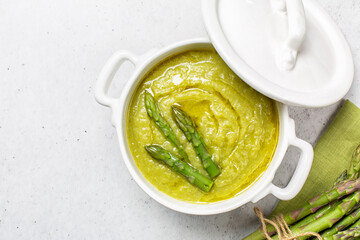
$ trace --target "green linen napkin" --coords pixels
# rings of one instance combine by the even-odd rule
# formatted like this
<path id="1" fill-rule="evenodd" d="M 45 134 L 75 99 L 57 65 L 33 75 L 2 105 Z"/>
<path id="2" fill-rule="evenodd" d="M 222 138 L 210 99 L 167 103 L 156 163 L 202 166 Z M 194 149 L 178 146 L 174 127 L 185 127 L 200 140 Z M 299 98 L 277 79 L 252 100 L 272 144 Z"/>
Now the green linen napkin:
<path id="1" fill-rule="evenodd" d="M 360 142 L 360 109 L 348 100 L 346 100 L 343 106 L 337 114 L 335 118 L 314 148 L 314 158 L 312 167 L 308 178 L 299 194 L 294 199 L 287 201 L 280 201 L 278 205 L 272 214 L 273 215 L 281 213 L 285 213 L 299 208 L 308 200 L 320 194 L 331 187 L 336 179 L 342 172 L 350 166 L 351 155 Z"/>

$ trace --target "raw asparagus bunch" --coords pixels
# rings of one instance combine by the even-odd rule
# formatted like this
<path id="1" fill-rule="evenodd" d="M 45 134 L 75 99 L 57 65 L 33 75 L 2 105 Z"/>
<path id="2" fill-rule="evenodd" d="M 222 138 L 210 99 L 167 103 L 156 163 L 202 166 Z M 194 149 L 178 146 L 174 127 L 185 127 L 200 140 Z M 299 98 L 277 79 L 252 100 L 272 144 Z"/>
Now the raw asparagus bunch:
<path id="1" fill-rule="evenodd" d="M 189 162 L 188 156 L 184 150 L 184 149 L 174 132 L 168 123 L 162 116 L 161 112 L 153 96 L 147 91 L 145 91 L 145 104 L 146 110 L 148 114 L 153 120 L 156 125 L 159 129 L 165 136 L 177 149 L 180 155 L 185 161 Z"/>
<path id="2" fill-rule="evenodd" d="M 335 182 L 335 186 L 331 189 L 309 201 L 301 208 L 295 211 L 283 215 L 285 222 L 290 226 L 290 230 L 295 234 L 307 232 L 322 232 L 322 237 L 330 237 L 347 228 L 360 218 L 359 208 L 360 196 L 360 180 L 359 176 L 360 164 L 360 144 L 355 150 L 352 156 L 351 165 L 348 171 L 344 171 Z M 266 238 L 261 228 L 243 239 L 245 240 L 261 240 Z M 275 228 L 271 225 L 267 225 L 267 231 L 270 236 L 275 234 Z M 277 240 L 277 235 L 272 238 Z M 305 237 L 298 239 L 307 239 Z"/>
<path id="3" fill-rule="evenodd" d="M 197 170 L 191 166 L 187 163 L 181 160 L 174 155 L 167 151 L 161 147 L 156 145 L 149 145 L 145 147 L 146 151 L 155 159 L 165 164 L 173 170 L 178 173 L 184 176 L 189 182 L 202 190 L 206 192 L 210 191 L 214 183 L 214 182 L 202 174 Z"/>
<path id="4" fill-rule="evenodd" d="M 172 106 L 172 110 L 175 121 L 179 128 L 182 130 L 186 137 L 191 143 L 202 162 L 202 164 L 205 169 L 210 177 L 213 178 L 220 174 L 220 168 L 212 159 L 203 140 L 199 134 L 193 122 L 189 116 L 183 111 L 176 106 Z"/>
<path id="5" fill-rule="evenodd" d="M 336 187 L 320 195 L 309 201 L 301 208 L 292 212 L 283 215 L 285 222 L 290 225 L 302 219 L 310 214 L 314 213 L 322 207 L 332 202 L 345 196 L 360 190 L 360 178 L 355 180 L 348 180 L 344 182 Z M 258 230 L 243 239 L 245 240 L 261 240 L 265 239 L 265 236 L 261 229 Z M 271 225 L 267 225 L 267 231 L 269 235 L 275 234 L 275 228 Z"/>
<path id="6" fill-rule="evenodd" d="M 343 199 L 340 204 L 333 208 L 326 214 L 325 214 L 316 220 L 305 225 L 298 227 L 294 227 L 290 226 L 290 229 L 294 235 L 307 232 L 320 232 L 324 230 L 333 226 L 338 220 L 358 207 L 360 200 L 360 192 L 358 191 Z M 308 237 L 301 237 L 297 239 L 305 239 Z M 273 239 L 278 239 L 276 235 Z"/>

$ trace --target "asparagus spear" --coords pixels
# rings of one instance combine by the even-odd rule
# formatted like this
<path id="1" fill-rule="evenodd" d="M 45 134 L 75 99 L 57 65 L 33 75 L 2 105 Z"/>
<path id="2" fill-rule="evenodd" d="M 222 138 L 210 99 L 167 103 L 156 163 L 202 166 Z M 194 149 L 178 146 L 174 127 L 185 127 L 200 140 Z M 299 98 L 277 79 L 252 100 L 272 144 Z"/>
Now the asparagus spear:
<path id="1" fill-rule="evenodd" d="M 290 227 L 290 229 L 294 235 L 307 232 L 319 232 L 331 227 L 345 215 L 357 208 L 360 201 L 360 192 L 355 192 L 341 201 L 339 205 L 335 207 L 328 213 L 324 215 L 318 219 L 303 226 L 299 227 Z M 309 237 L 298 237 L 299 240 L 303 239 L 307 239 Z M 273 239 L 279 239 L 276 235 Z"/>
<path id="2" fill-rule="evenodd" d="M 174 155 L 167 151 L 161 147 L 156 145 L 149 145 L 145 147 L 146 151 L 155 159 L 162 162 L 168 166 L 176 172 L 184 176 L 189 182 L 202 190 L 206 192 L 210 191 L 214 183 L 214 182 L 202 174 L 197 170 L 191 166 L 187 163 L 181 160 Z"/>
<path id="3" fill-rule="evenodd" d="M 341 232 L 338 233 L 331 236 L 325 237 L 324 240 L 352 240 L 359 239 L 360 237 L 360 227 L 358 226 L 356 227 L 350 228 Z"/>
<path id="4" fill-rule="evenodd" d="M 360 168 L 360 144 L 354 151 L 352 156 L 350 170 L 349 168 L 348 175 L 348 179 L 354 179 L 358 178 L 360 173 L 359 174 Z"/>
<path id="5" fill-rule="evenodd" d="M 360 220 L 357 220 L 354 224 L 349 227 L 349 228 L 360 227 Z"/>
<path id="6" fill-rule="evenodd" d="M 345 217 L 334 225 L 333 227 L 327 230 L 321 235 L 323 238 L 331 236 L 345 229 L 349 226 L 354 223 L 358 220 L 360 219 L 360 208 L 359 208 L 349 215 Z"/>
<path id="7" fill-rule="evenodd" d="M 359 228 L 360 226 L 360 219 L 358 220 L 352 225 L 347 229 L 355 228 Z"/>
<path id="8" fill-rule="evenodd" d="M 331 204 L 326 205 L 314 213 L 310 215 L 295 223 L 292 227 L 300 227 L 305 225 L 311 222 L 316 220 L 331 211 L 333 207 L 335 207 L 341 203 L 341 202 L 336 200 L 336 201 L 329 203 Z"/>
<path id="9" fill-rule="evenodd" d="M 153 120 L 156 125 L 159 129 L 165 136 L 177 149 L 179 153 L 184 160 L 188 162 L 188 156 L 184 150 L 184 149 L 174 132 L 166 120 L 163 118 L 159 108 L 153 96 L 147 91 L 145 91 L 145 104 L 146 110 L 148 114 Z"/>
<path id="10" fill-rule="evenodd" d="M 183 111 L 175 106 L 172 106 L 172 110 L 175 121 L 180 129 L 182 130 L 186 137 L 192 144 L 197 154 L 201 160 L 204 167 L 210 177 L 213 178 L 219 174 L 220 174 L 220 169 L 216 163 L 212 160 L 211 156 L 207 150 L 206 146 L 203 140 L 196 129 L 194 124 L 190 117 Z"/>
<path id="11" fill-rule="evenodd" d="M 348 178 L 349 180 L 348 175 L 348 171 L 346 170 L 345 169 L 335 181 L 333 185 L 333 187 L 335 187 L 339 184 L 347 180 Z"/>
<path id="12" fill-rule="evenodd" d="M 287 224 L 292 224 L 312 213 L 316 212 L 320 208 L 331 202 L 344 196 L 352 193 L 357 190 L 360 190 L 360 178 L 355 180 L 347 180 L 339 184 L 334 188 L 325 192 L 322 194 L 306 202 L 306 204 L 301 208 L 295 211 L 285 214 L 284 215 L 284 219 Z M 266 239 L 261 228 L 246 237 L 242 240 L 261 240 Z M 275 228 L 271 225 L 267 225 L 267 232 L 275 234 Z"/>

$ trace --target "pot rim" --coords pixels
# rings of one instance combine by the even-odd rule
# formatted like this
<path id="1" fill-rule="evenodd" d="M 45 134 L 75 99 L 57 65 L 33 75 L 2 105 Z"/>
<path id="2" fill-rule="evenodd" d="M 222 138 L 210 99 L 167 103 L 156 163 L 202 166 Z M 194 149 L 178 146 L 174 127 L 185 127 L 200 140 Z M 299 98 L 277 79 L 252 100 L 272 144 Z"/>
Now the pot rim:
<path id="1" fill-rule="evenodd" d="M 277 101 L 279 120 L 279 137 L 275 153 L 267 169 L 256 181 L 247 188 L 232 198 L 212 203 L 201 204 L 182 201 L 171 197 L 162 192 L 152 185 L 141 173 L 132 157 L 128 144 L 126 126 L 127 111 L 130 101 L 135 90 L 142 80 L 143 76 L 154 66 L 168 57 L 181 52 L 192 49 L 207 48 L 214 48 L 210 41 L 206 39 L 191 39 L 172 44 L 160 50 L 152 50 L 142 56 L 136 56 L 127 51 L 120 51 L 114 54 L 109 60 L 100 73 L 95 91 L 95 97 L 100 104 L 111 107 L 112 111 L 112 122 L 117 131 L 121 153 L 123 159 L 131 175 L 138 185 L 150 196 L 158 202 L 167 207 L 176 211 L 189 214 L 203 215 L 207 215 L 223 213 L 239 207 L 249 202 L 256 202 L 267 195 L 271 193 L 280 199 L 286 200 L 290 199 L 296 195 L 304 184 L 311 167 L 313 155 L 313 151 L 311 145 L 295 136 L 295 130 L 294 121 L 288 115 L 287 106 Z M 282 161 L 287 149 L 291 145 L 300 149 L 301 153 L 298 165 L 288 186 L 284 188 L 280 188 L 272 184 L 272 181 L 276 172 Z M 112 98 L 107 95 L 107 92 L 112 79 L 120 66 L 126 59 L 134 64 L 135 68 L 134 72 L 129 80 L 125 85 L 119 98 Z"/>

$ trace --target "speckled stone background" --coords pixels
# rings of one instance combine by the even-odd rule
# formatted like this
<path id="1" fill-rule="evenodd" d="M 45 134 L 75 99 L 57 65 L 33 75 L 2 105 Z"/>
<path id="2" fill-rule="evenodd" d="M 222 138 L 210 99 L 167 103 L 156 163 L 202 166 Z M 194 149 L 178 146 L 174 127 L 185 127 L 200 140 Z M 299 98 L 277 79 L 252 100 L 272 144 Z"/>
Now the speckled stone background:
<path id="1" fill-rule="evenodd" d="M 194 216 L 177 213 L 162 206 L 153 200 L 140 189 L 130 176 L 120 156 L 116 133 L 110 122 L 110 110 L 94 102 L 93 87 L 100 69 L 111 54 L 118 49 L 127 49 L 141 55 L 151 48 L 159 48 L 184 39 L 207 36 L 202 19 L 200 1 L 188 0 L 155 0 L 151 1 L 127 0 L 63 0 L 59 1 L 37 0 L 2 0 L 0 4 L 0 205 L 0 240 L 27 239 L 174 239 L 240 239 L 259 225 L 252 211 L 253 204 L 249 204 L 228 213 L 212 216 Z M 319 0 L 322 5 L 340 27 L 349 43 L 354 57 L 356 73 L 353 85 L 346 97 L 360 106 L 359 56 L 360 52 L 360 2 L 356 0 Z M 314 145 L 341 103 L 320 109 L 290 108 L 291 117 L 295 118 L 297 135 Z M 291 149 L 276 177 L 274 183 L 285 186 L 293 171 L 299 154 Z M 122 83 L 131 73 L 131 64 L 126 64 L 117 75 L 117 80 L 111 94 L 118 95 Z M 259 203 L 266 213 L 270 213 L 277 200 L 269 195 Z"/>

